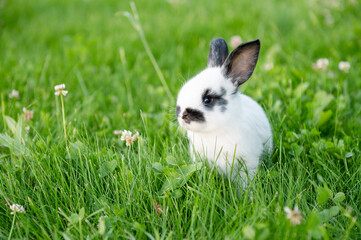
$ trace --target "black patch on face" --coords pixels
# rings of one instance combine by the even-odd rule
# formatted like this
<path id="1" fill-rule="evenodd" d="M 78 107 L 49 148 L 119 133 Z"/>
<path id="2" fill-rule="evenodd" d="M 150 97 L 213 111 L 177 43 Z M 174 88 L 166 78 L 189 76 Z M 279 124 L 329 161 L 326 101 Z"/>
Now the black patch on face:
<path id="1" fill-rule="evenodd" d="M 183 113 L 182 118 L 188 125 L 191 121 L 200 122 L 205 122 L 205 118 L 203 113 L 201 111 L 194 109 L 188 108 L 187 107 Z"/>
<path id="2" fill-rule="evenodd" d="M 221 88 L 221 92 L 219 94 L 214 92 L 213 93 L 211 89 L 206 89 L 202 95 L 202 101 L 207 110 L 213 110 L 215 106 L 221 106 L 221 110 L 223 113 L 226 109 L 226 107 L 225 107 L 228 103 L 228 102 L 224 97 L 226 94 L 226 90 L 223 88 Z"/>
<path id="3" fill-rule="evenodd" d="M 176 106 L 176 116 L 178 117 L 180 113 L 180 109 L 181 111 L 180 106 Z"/>

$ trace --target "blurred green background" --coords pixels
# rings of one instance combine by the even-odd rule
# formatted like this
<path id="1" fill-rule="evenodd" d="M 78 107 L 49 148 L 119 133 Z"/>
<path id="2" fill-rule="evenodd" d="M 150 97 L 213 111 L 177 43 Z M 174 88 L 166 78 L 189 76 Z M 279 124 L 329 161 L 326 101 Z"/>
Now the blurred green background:
<path id="1" fill-rule="evenodd" d="M 0 147 L 1 195 L 4 200 L 0 207 L 0 238 L 7 238 L 14 221 L 5 202 L 23 204 L 28 212 L 18 218 L 13 233 L 15 237 L 36 238 L 82 238 L 88 235 L 93 239 L 110 237 L 147 238 L 146 232 L 155 238 L 245 238 L 262 239 L 260 235 L 276 239 L 325 238 L 360 238 L 360 187 L 361 83 L 360 79 L 361 43 L 360 2 L 356 0 L 244 1 L 139 0 L 135 2 L 146 39 L 172 93 L 173 99 L 168 96 L 144 48 L 138 33 L 123 13 L 132 12 L 129 1 L 61 0 L 0 0 L 0 92 L 2 101 L 0 132 L 7 136 L 12 136 L 5 120 L 5 115 L 17 120 L 21 118 L 23 106 L 33 111 L 35 117 L 24 125 L 30 126 L 30 132 L 24 143 L 31 153 L 31 157 L 20 157 L 10 148 Z M 263 106 L 269 117 L 274 131 L 275 150 L 271 160 L 261 168 L 260 179 L 254 186 L 254 193 L 235 200 L 225 179 L 220 180 L 215 172 L 203 169 L 198 177 L 192 176 L 185 186 L 178 186 L 183 197 L 158 193 L 166 176 L 156 174 L 151 170 L 154 163 L 169 164 L 175 159 L 185 165 L 190 164 L 185 135 L 178 129 L 174 113 L 177 92 L 185 81 L 206 67 L 209 43 L 213 38 L 222 37 L 229 41 L 237 34 L 245 41 L 260 38 L 261 50 L 258 64 L 252 77 L 240 90 L 255 99 Z M 56 209 L 61 208 L 70 216 L 79 213 L 84 206 L 87 217 L 103 206 L 115 229 L 106 226 L 113 235 L 100 234 L 97 218 L 82 226 L 68 224 L 68 220 Z M 112 132 L 117 129 L 139 130 L 142 140 L 135 148 L 127 148 Z M 300 205 L 305 220 L 303 225 L 295 228 L 285 221 L 283 206 Z M 69 93 L 64 99 L 68 141 L 63 138 L 60 101 L 54 95 L 54 85 L 65 83 Z M 69 164 L 66 149 L 68 142 L 86 146 L 87 151 L 80 152 L 75 165 Z M 152 198 L 171 207 L 170 214 L 159 217 L 152 207 Z M 98 177 L 103 162 L 116 160 L 116 164 L 104 179 Z M 319 58 L 328 58 L 329 64 L 325 71 L 312 69 Z M 347 73 L 338 68 L 339 61 L 349 61 L 351 68 Z M 65 185 L 69 187 L 59 192 L 59 201 L 52 201 L 53 190 Z M 333 198 L 339 191 L 347 197 L 344 202 Z M 20 97 L 15 99 L 8 96 L 12 89 L 19 91 Z M 334 215 L 326 211 L 335 205 L 341 213 Z M 126 179 L 131 176 L 134 185 L 124 184 L 119 178 Z M 34 201 L 45 208 L 36 210 L 30 206 Z M 89 169 L 81 165 L 81 159 L 89 159 Z M 78 194 L 73 198 L 69 196 L 74 192 Z M 58 168 L 52 169 L 55 160 Z"/>

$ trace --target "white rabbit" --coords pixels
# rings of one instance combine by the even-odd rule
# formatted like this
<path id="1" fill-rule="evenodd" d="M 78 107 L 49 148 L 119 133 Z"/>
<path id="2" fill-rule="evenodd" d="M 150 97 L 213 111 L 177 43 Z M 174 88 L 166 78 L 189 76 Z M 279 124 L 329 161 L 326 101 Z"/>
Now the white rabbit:
<path id="1" fill-rule="evenodd" d="M 238 92 L 239 86 L 248 80 L 254 71 L 257 62 L 260 49 L 260 40 L 255 40 L 241 44 L 228 55 L 228 46 L 224 39 L 218 38 L 211 42 L 207 68 L 185 83 L 178 94 L 176 112 L 180 126 L 186 129 L 193 161 L 198 157 L 206 159 L 212 166 L 216 165 L 220 173 L 224 174 L 239 183 L 244 187 L 247 182 L 247 172 L 250 179 L 254 176 L 260 161 L 260 157 L 264 154 L 270 154 L 273 148 L 272 131 L 269 121 L 261 106 L 249 97 Z"/>

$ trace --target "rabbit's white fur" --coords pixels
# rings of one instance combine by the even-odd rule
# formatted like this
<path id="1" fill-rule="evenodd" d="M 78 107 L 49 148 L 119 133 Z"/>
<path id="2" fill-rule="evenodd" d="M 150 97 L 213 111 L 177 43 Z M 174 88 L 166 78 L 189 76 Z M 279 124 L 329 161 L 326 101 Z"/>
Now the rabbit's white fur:
<path id="1" fill-rule="evenodd" d="M 248 172 L 248 177 L 252 178 L 257 169 L 261 156 L 265 153 L 271 153 L 273 144 L 271 127 L 267 117 L 261 106 L 249 97 L 237 91 L 238 87 L 229 78 L 225 77 L 221 67 L 209 67 L 185 83 L 179 93 L 177 101 L 177 110 L 178 120 L 181 126 L 187 130 L 187 135 L 190 142 L 190 150 L 194 161 L 199 157 L 203 159 L 207 159 L 210 164 L 218 167 L 219 172 L 234 180 L 240 175 L 246 183 L 246 172 Z M 206 89 L 210 90 L 215 94 L 222 94 L 222 101 L 225 105 L 220 104 L 215 106 L 210 110 L 205 107 L 202 103 L 202 94 Z M 205 121 L 192 121 L 188 122 L 183 119 L 185 109 L 195 109 L 203 115 Z"/>

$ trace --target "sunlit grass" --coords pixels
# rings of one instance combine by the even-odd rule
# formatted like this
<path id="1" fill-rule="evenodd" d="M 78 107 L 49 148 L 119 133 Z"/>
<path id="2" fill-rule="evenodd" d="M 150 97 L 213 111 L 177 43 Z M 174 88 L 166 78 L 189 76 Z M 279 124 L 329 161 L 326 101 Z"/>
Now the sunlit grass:
<path id="1" fill-rule="evenodd" d="M 5 1 L 0 8 L 0 83 L 1 105 L 0 148 L 0 238 L 51 239 L 122 239 L 182 239 L 309 239 L 313 238 L 336 239 L 360 239 L 361 165 L 360 151 L 361 121 L 360 40 L 361 26 L 359 22 L 360 3 L 356 1 L 310 1 L 296 2 L 274 1 L 139 1 L 135 2 L 144 35 L 140 37 L 127 18 L 118 13 L 133 12 L 128 1 Z M 273 127 L 275 148 L 270 160 L 262 163 L 254 180 L 239 198 L 235 186 L 207 164 L 191 162 L 185 133 L 177 127 L 174 114 L 175 97 L 182 84 L 206 66 L 209 43 L 212 38 L 223 37 L 230 43 L 232 36 L 240 36 L 244 42 L 258 37 L 262 44 L 259 62 L 251 79 L 240 90 L 258 101 L 265 109 Z M 54 85 L 65 82 L 69 94 L 61 99 L 54 98 Z M 303 220 L 291 222 L 286 213 L 297 206 Z M 13 204 L 23 205 L 25 213 L 11 214 Z M 125 129 L 139 135 L 134 139 Z M 113 132 L 128 133 L 122 137 Z M 31 116 L 22 110 L 33 111 Z"/>

